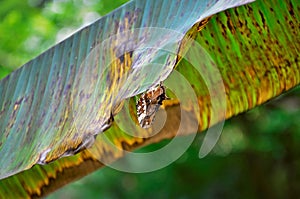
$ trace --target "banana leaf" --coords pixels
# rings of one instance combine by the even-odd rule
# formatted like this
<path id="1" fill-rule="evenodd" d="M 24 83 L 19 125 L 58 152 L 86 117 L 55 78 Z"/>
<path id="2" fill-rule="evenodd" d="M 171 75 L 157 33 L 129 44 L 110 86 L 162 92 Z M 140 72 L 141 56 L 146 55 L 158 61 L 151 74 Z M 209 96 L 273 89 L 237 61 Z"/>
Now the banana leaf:
<path id="1" fill-rule="evenodd" d="M 219 11 L 222 5 L 209 4 L 205 9 L 199 4 L 203 13 L 196 9 L 198 3 L 188 6 L 188 2 L 177 9 L 175 21 L 166 20 L 166 16 L 160 16 L 161 10 L 156 13 L 148 7 L 151 3 L 141 2 L 146 22 L 147 26 L 136 26 L 137 19 L 126 12 L 119 16 L 114 12 L 107 16 L 117 16 L 117 20 L 107 20 L 110 25 L 100 30 L 107 32 L 109 36 L 97 43 L 92 39 L 97 35 L 102 34 L 95 24 L 83 30 L 57 46 L 51 49 L 1 81 L 1 92 L 6 94 L 1 96 L 2 109 L 0 115 L 2 132 L 6 132 L 1 140 L 1 164 L 1 174 L 3 178 L 29 168 L 36 163 L 46 163 L 63 156 L 71 155 L 85 143 L 90 144 L 91 137 L 102 131 L 111 115 L 115 115 L 115 123 L 103 134 L 97 137 L 93 147 L 74 156 L 68 157 L 43 166 L 35 166 L 31 169 L 1 181 L 1 196 L 9 196 L 11 189 L 18 190 L 19 196 L 25 197 L 45 194 L 65 183 L 88 173 L 102 165 L 98 160 L 109 163 L 126 154 L 123 149 L 131 150 L 137 147 L 166 138 L 174 137 L 178 133 L 174 125 L 178 121 L 186 126 L 182 134 L 194 133 L 196 124 L 200 131 L 225 119 L 254 107 L 299 84 L 299 61 L 296 56 L 299 51 L 299 40 L 297 36 L 299 17 L 296 11 L 299 7 L 299 3 L 295 1 L 280 3 L 284 6 L 277 6 L 280 2 L 267 3 L 260 1 L 221 13 L 211 19 L 204 28 L 200 21 Z M 118 113 L 123 100 L 141 93 L 166 78 L 165 84 L 170 87 L 178 81 L 183 86 L 178 88 L 182 95 L 192 99 L 181 99 L 175 96 L 164 105 L 168 116 L 168 120 L 159 134 L 146 138 L 140 135 L 153 134 L 153 130 L 137 131 L 138 137 L 129 136 L 120 130 L 126 118 L 121 116 L 124 112 Z M 178 111 L 191 112 L 194 118 L 180 121 Z M 134 33 L 136 40 L 128 42 L 128 38 L 132 38 L 132 28 L 149 27 L 156 27 Z M 189 21 L 183 11 L 195 9 L 197 14 Z M 184 92 L 187 88 L 184 79 L 180 79 L 180 74 L 189 82 L 195 93 Z M 168 19 L 174 15 L 172 6 L 161 4 L 162 8 L 169 10 Z M 133 8 L 140 8 L 138 3 L 131 7 L 131 2 L 118 9 Z M 198 111 L 194 104 L 195 96 L 201 112 L 195 116 Z M 209 149 L 205 145 L 200 155 L 205 155 Z M 176 151 L 171 155 L 171 160 L 182 153 Z M 195 36 L 199 44 L 187 41 Z M 241 4 L 228 4 L 223 9 Z M 186 61 L 179 58 L 184 55 L 187 50 Z M 126 33 L 114 37 L 118 31 Z M 178 73 L 172 69 L 176 64 Z M 131 32 L 121 31 L 123 27 Z M 111 31 L 112 24 L 115 24 L 115 29 Z M 133 106 L 129 100 L 127 107 Z M 147 9 L 153 12 L 145 14 Z M 154 32 L 155 37 L 148 36 Z M 105 17 L 96 22 L 104 21 Z M 149 65 L 152 70 L 146 70 Z M 112 142 L 117 147 L 111 147 Z M 93 66 L 107 66 L 102 68 Z M 215 74 L 214 78 L 208 75 Z M 104 84 L 98 85 L 98 81 Z"/>

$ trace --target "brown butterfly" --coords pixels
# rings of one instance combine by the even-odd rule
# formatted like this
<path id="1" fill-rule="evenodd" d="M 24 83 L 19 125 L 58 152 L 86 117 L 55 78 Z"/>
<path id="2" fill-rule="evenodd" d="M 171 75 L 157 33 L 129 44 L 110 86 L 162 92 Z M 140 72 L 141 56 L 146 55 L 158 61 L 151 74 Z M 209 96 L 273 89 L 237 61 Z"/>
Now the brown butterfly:
<path id="1" fill-rule="evenodd" d="M 162 85 L 162 81 L 158 86 L 151 88 L 141 95 L 141 96 L 137 102 L 136 106 L 137 110 L 137 115 L 138 121 L 141 127 L 144 128 L 149 128 L 153 122 L 154 120 L 155 114 L 158 110 L 163 101 L 164 100 L 169 99 L 166 95 L 166 88 Z"/>

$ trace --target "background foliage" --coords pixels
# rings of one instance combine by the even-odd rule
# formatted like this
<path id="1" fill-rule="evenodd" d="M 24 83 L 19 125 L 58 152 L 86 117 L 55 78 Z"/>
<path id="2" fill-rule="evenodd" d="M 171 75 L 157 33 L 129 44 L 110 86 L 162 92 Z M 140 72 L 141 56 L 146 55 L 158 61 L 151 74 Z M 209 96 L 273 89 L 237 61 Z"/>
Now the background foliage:
<path id="1" fill-rule="evenodd" d="M 155 197 L 162 198 L 200 198 L 241 198 L 256 198 L 260 197 L 273 198 L 295 198 L 299 195 L 300 171 L 299 143 L 300 139 L 300 89 L 297 88 L 275 100 L 232 119 L 227 121 L 222 136 L 214 150 L 210 155 L 203 159 L 198 159 L 198 151 L 203 135 L 198 135 L 194 143 L 190 148 L 181 158 L 171 165 L 159 171 L 145 174 L 136 174 L 124 173 L 107 168 L 102 169 L 83 179 L 67 186 L 47 198 L 92 198 L 96 197 L 111 198 L 151 198 Z M 79 27 L 92 21 L 125 2 L 121 0 L 116 1 L 102 0 L 78 0 L 36 1 L 2 0 L 0 8 L 0 77 L 4 77 L 9 72 L 33 58 L 46 49 L 65 38 Z M 158 144 L 149 146 L 140 150 L 151 150 L 164 144 L 163 142 Z"/>

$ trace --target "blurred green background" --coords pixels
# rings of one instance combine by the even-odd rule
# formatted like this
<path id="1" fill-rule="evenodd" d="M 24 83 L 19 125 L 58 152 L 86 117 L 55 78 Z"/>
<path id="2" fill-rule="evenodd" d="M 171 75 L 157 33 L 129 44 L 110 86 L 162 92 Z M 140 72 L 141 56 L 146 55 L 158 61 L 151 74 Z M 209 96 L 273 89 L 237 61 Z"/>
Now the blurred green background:
<path id="1" fill-rule="evenodd" d="M 121 172 L 108 168 L 101 169 L 88 176 L 61 189 L 48 197 L 48 199 L 71 198 L 299 198 L 300 192 L 300 88 L 298 87 L 272 101 L 227 121 L 220 139 L 213 152 L 203 159 L 198 159 L 198 153 L 204 134 L 199 134 L 190 148 L 181 158 L 167 167 L 158 171 L 144 174 L 134 174 Z M 66 38 L 79 28 L 90 23 L 127 1 L 125 0 L 56 0 L 52 1 L 42 0 L 1 0 L 0 7 L 0 78 L 2 78 L 17 68 L 58 42 Z M 151 150 L 162 146 L 166 143 L 162 142 L 140 149 L 144 151 Z"/>

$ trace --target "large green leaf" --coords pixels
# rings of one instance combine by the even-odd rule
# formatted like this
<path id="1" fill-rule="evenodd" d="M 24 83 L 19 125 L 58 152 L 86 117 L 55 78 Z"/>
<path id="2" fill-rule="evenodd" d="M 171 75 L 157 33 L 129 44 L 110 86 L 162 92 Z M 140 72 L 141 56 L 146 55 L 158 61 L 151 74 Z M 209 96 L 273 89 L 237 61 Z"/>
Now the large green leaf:
<path id="1" fill-rule="evenodd" d="M 226 1 L 222 2 L 214 1 L 132 1 L 75 34 L 63 42 L 50 49 L 0 81 L 1 103 L 0 121 L 1 125 L 0 176 L 3 178 L 31 167 L 37 163 L 44 164 L 61 157 L 71 155 L 93 143 L 94 136 L 101 132 L 107 127 L 111 114 L 115 114 L 114 109 L 125 99 L 144 91 L 167 77 L 175 64 L 180 42 L 185 34 L 194 23 L 219 11 L 248 2 L 246 1 Z"/>
<path id="2" fill-rule="evenodd" d="M 214 63 L 206 63 L 203 68 L 212 69 L 217 65 L 222 76 L 225 86 L 227 107 L 226 112 L 226 118 L 247 110 L 274 97 L 298 84 L 300 80 L 298 55 L 300 43 L 298 37 L 299 17 L 296 11 L 299 10 L 299 3 L 295 1 L 287 1 L 283 2 L 273 1 L 272 4 L 259 1 L 250 5 L 231 10 L 225 13 L 220 13 L 216 18 L 212 18 L 210 22 L 198 35 L 197 39 L 212 58 Z M 74 156 L 58 160 L 48 165 L 42 166 L 36 166 L 29 170 L 1 181 L 3 189 L 2 196 L 9 196 L 11 189 L 19 190 L 19 196 L 37 196 L 47 193 L 56 188 L 103 165 L 95 159 L 95 154 L 90 154 L 88 150 Z M 95 145 L 99 150 L 102 157 L 114 159 L 121 157 L 124 153 L 117 153 L 106 143 L 104 135 L 110 137 L 114 144 L 124 149 L 133 149 L 139 146 L 175 136 L 177 131 L 171 128 L 179 120 L 178 115 L 179 106 L 174 98 L 172 104 L 167 104 L 166 110 L 169 114 L 171 123 L 167 123 L 162 132 L 153 137 L 146 139 L 129 137 L 114 124 L 105 134 L 98 136 Z M 196 92 L 201 112 L 200 118 L 200 129 L 202 130 L 208 127 L 211 114 L 211 106 L 205 83 L 201 79 L 201 75 L 191 67 L 189 63 L 183 61 L 178 64 L 177 69 L 189 79 Z M 187 57 L 198 57 L 204 52 L 189 51 Z M 34 179 L 30 183 L 27 179 Z"/>

